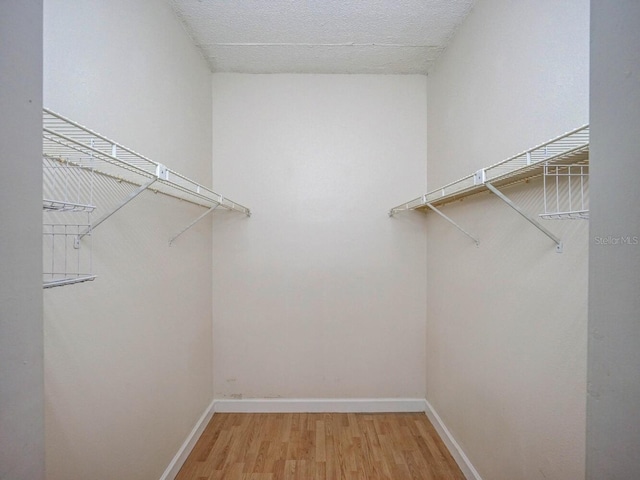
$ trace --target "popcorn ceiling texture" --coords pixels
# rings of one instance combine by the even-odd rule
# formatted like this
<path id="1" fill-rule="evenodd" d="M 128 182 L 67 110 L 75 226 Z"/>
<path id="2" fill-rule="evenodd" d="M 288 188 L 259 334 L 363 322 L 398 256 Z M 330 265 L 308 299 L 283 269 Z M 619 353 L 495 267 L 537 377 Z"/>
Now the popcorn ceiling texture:
<path id="1" fill-rule="evenodd" d="M 315 2 L 286 0 L 244 0 L 223 2 L 210 0 L 169 0 L 172 6 L 209 63 L 212 72 L 275 73 L 426 74 L 444 49 L 457 28 L 471 10 L 475 0 L 375 0 L 364 2 L 357 0 L 332 0 Z"/>

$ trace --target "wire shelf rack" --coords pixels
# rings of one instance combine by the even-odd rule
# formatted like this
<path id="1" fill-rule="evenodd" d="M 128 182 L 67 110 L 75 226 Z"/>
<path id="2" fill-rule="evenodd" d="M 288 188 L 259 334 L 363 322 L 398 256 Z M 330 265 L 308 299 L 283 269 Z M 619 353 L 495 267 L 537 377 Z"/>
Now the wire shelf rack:
<path id="1" fill-rule="evenodd" d="M 170 244 L 198 221 L 219 207 L 251 216 L 250 210 L 175 171 L 46 108 L 43 111 L 43 270 L 44 288 L 65 285 L 93 280 L 96 276 L 92 272 L 91 238 L 95 228 L 147 189 L 155 193 L 160 193 L 209 209 L 170 240 Z M 97 221 L 91 218 L 96 208 L 93 202 L 95 189 L 99 185 L 105 185 L 104 180 L 113 181 L 136 189 L 116 206 L 110 206 Z"/>
<path id="2" fill-rule="evenodd" d="M 250 215 L 249 209 L 225 197 L 173 170 L 48 109 L 43 109 L 43 153 L 46 158 L 61 159 L 80 168 L 88 168 L 89 158 L 92 163 L 91 167 L 99 174 L 105 175 L 140 186 L 151 180 L 156 180 L 150 190 L 172 196 L 208 208 L 216 206 Z"/>
<path id="3" fill-rule="evenodd" d="M 573 165 L 544 165 L 544 212 L 538 216 L 545 219 L 589 219 L 588 198 L 589 164 L 575 164 Z"/>
<path id="4" fill-rule="evenodd" d="M 92 272 L 92 264 L 91 245 L 84 240 L 82 246 L 79 245 L 79 236 L 82 230 L 90 229 L 90 224 L 59 224 L 43 223 L 44 270 L 43 279 L 43 287 L 48 288 L 95 280 L 96 276 Z"/>
<path id="5" fill-rule="evenodd" d="M 428 204 L 432 206 L 439 206 L 487 190 L 486 183 L 490 183 L 495 186 L 502 186 L 526 180 L 543 174 L 543 166 L 564 165 L 588 162 L 589 146 L 589 126 L 585 125 L 542 144 L 464 177 L 391 209 L 389 214 L 393 215 L 403 211 L 419 209 L 425 210 L 429 208 Z"/>
<path id="6" fill-rule="evenodd" d="M 92 270 L 91 217 L 95 207 L 93 203 L 94 173 L 90 156 L 83 160 L 84 168 L 63 159 L 43 156 L 43 287 L 48 288 L 89 281 L 96 278 Z M 80 243 L 80 235 L 84 231 L 87 238 Z"/>

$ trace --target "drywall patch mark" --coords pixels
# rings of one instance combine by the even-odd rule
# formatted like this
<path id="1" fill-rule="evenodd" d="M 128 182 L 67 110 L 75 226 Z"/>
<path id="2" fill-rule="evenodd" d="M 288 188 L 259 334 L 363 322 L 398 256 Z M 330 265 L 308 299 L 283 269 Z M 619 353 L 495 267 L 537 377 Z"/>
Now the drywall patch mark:
<path id="1" fill-rule="evenodd" d="M 236 400 L 240 400 L 244 397 L 242 393 L 233 393 L 228 395 L 224 395 L 223 394 L 224 398 L 228 398 Z M 231 387 L 233 385 L 234 385 L 238 378 L 232 377 L 226 379 L 227 384 Z"/>

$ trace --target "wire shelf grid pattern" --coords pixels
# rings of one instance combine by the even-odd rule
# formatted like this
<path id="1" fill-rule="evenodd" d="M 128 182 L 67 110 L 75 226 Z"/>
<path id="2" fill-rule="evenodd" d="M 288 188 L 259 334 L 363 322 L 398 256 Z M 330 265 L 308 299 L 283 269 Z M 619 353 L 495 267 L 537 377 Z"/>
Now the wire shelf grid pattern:
<path id="1" fill-rule="evenodd" d="M 544 165 L 544 213 L 539 216 L 545 219 L 589 219 L 588 198 L 589 164 L 576 164 L 574 165 Z"/>
<path id="2" fill-rule="evenodd" d="M 43 236 L 44 262 L 43 287 L 48 288 L 93 280 L 97 277 L 92 273 L 93 269 L 91 250 L 91 233 L 86 234 L 80 246 L 79 236 L 83 231 L 92 229 L 90 223 L 63 224 L 43 223 Z"/>
<path id="3" fill-rule="evenodd" d="M 91 215 L 95 208 L 93 204 L 94 176 L 91 156 L 82 159 L 83 167 L 67 161 L 43 156 L 43 287 L 48 288 L 93 280 L 95 276 L 92 271 Z M 85 240 L 80 241 L 80 235 L 87 231 Z"/>
<path id="4" fill-rule="evenodd" d="M 43 113 L 43 153 L 45 157 L 53 159 L 62 159 L 81 168 L 88 168 L 87 161 L 95 162 L 94 168 L 97 173 L 109 176 L 141 186 L 149 180 L 157 179 L 150 190 L 162 193 L 199 205 L 209 208 L 216 205 L 248 215 L 251 213 L 249 209 L 193 181 L 181 174 L 93 131 L 54 112 L 44 108 Z"/>
<path id="5" fill-rule="evenodd" d="M 589 126 L 585 125 L 526 151 L 521 153 L 462 178 L 391 209 L 390 215 L 403 211 L 425 208 L 427 204 L 440 205 L 486 190 L 485 183 L 490 182 L 497 185 L 504 185 L 543 175 L 543 165 L 564 165 L 588 161 L 589 141 Z"/>

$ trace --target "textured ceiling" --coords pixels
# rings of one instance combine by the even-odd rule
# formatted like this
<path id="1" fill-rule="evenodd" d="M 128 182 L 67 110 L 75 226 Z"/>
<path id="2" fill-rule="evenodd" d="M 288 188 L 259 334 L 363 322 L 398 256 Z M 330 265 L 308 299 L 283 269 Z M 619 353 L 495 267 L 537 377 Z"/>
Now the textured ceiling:
<path id="1" fill-rule="evenodd" d="M 196 44 L 202 51 L 213 72 L 272 73 L 327 73 L 426 74 L 471 9 L 475 0 L 168 0 Z"/>

